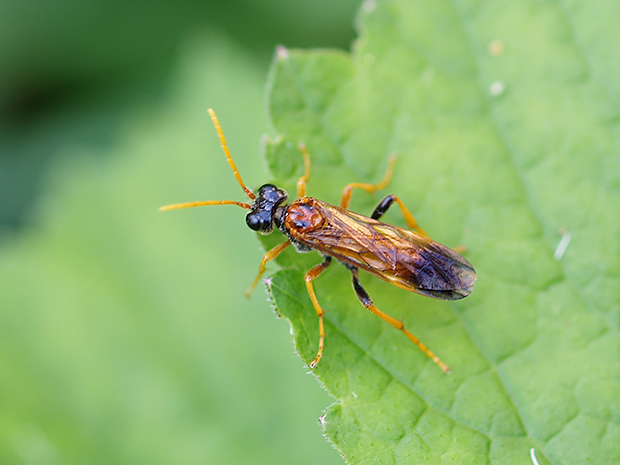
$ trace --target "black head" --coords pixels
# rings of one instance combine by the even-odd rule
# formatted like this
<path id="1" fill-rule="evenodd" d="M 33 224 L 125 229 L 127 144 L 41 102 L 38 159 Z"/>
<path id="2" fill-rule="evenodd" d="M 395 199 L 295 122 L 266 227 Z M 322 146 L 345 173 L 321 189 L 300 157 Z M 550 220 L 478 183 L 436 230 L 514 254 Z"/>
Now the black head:
<path id="1" fill-rule="evenodd" d="M 286 192 L 271 184 L 265 184 L 259 188 L 250 212 L 246 216 L 246 222 L 249 228 L 264 234 L 268 234 L 273 231 L 274 217 L 279 206 L 287 200 L 288 196 Z"/>

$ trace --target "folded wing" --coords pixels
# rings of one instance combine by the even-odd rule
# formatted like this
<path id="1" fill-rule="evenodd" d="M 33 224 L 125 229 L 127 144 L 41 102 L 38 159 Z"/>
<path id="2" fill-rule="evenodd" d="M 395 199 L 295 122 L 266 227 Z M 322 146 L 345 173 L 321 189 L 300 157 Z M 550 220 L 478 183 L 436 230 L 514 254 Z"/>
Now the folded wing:
<path id="1" fill-rule="evenodd" d="M 384 223 L 329 204 L 323 204 L 323 214 L 330 219 L 324 228 L 309 232 L 303 236 L 303 242 L 322 253 L 329 255 L 344 263 L 364 270 L 399 287 L 430 297 L 447 300 L 458 300 L 469 295 L 476 280 L 476 273 L 469 262 L 453 250 L 417 233 Z"/>

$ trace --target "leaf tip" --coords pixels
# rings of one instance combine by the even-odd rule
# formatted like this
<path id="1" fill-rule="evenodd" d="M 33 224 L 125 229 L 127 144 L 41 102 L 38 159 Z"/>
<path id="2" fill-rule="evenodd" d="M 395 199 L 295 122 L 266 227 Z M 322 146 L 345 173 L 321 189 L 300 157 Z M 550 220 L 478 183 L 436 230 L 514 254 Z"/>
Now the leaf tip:
<path id="1" fill-rule="evenodd" d="M 277 58 L 283 60 L 288 58 L 289 56 L 288 50 L 284 46 L 280 45 L 279 44 L 276 48 L 276 54 Z"/>
<path id="2" fill-rule="evenodd" d="M 376 1 L 374 0 L 365 0 L 362 5 L 362 9 L 365 13 L 369 13 L 375 10 L 376 6 Z"/>

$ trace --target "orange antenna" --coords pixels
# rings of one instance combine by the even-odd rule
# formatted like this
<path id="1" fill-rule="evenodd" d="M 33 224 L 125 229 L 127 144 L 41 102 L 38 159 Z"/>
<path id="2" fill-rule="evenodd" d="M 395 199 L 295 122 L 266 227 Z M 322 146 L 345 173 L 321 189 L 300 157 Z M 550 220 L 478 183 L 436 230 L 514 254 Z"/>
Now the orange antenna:
<path id="1" fill-rule="evenodd" d="M 218 134 L 221 144 L 223 150 L 224 150 L 227 160 L 233 171 L 233 173 L 237 180 L 240 185 L 248 197 L 253 201 L 256 197 L 252 191 L 245 186 L 233 160 L 227 145 L 225 137 L 218 119 L 213 109 L 211 107 L 207 110 L 213 122 L 215 128 Z"/>
<path id="2" fill-rule="evenodd" d="M 179 209 L 195 207 L 199 206 L 220 205 L 230 205 L 228 204 L 237 205 L 248 210 L 252 209 L 250 205 L 246 203 L 228 200 L 220 200 L 216 201 L 197 201 L 166 205 L 159 208 L 160 211 L 167 211 Z"/>
<path id="3" fill-rule="evenodd" d="M 248 197 L 253 201 L 256 197 L 253 192 L 245 186 L 233 160 L 231 156 L 220 124 L 213 110 L 209 107 L 208 112 L 212 120 L 219 137 L 228 162 L 231 167 L 238 182 Z M 166 205 L 159 208 L 160 211 L 166 211 L 200 206 L 219 205 L 236 205 L 242 208 L 250 210 L 253 209 L 251 205 L 246 203 L 229 200 L 214 200 L 212 201 L 197 201 Z"/>

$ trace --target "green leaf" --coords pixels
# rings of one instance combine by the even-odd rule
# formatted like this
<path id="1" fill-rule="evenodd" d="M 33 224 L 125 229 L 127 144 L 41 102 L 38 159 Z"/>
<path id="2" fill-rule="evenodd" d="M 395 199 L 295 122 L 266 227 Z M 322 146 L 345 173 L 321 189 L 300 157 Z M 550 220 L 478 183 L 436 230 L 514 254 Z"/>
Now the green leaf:
<path id="1" fill-rule="evenodd" d="M 270 78 L 270 114 L 280 139 L 267 146 L 268 163 L 276 180 L 292 192 L 303 165 L 299 154 L 296 171 L 290 166 L 291 148 L 304 141 L 313 159 L 307 194 L 335 204 L 346 182 L 379 182 L 390 154 L 398 154 L 397 168 L 389 190 L 403 199 L 432 238 L 448 246 L 467 245 L 466 257 L 478 271 L 478 281 L 472 295 L 462 301 L 447 303 L 415 295 L 365 275 L 362 282 L 379 308 L 399 319 L 453 369 L 449 377 L 397 331 L 362 308 L 351 288 L 350 275 L 344 267 L 332 266 L 314 282 L 319 302 L 327 312 L 324 356 L 314 373 L 338 401 L 327 410 L 323 424 L 326 435 L 350 463 L 452 463 L 531 464 L 531 448 L 540 464 L 619 463 L 620 457 L 620 169 L 618 120 L 620 67 L 617 9 L 611 2 L 548 4 L 529 2 L 365 1 L 360 18 L 361 36 L 350 55 L 333 51 L 278 50 Z M 303 283 L 303 274 L 321 259 L 316 254 L 298 255 L 289 249 L 277 259 L 284 268 L 267 281 L 276 309 L 291 322 L 297 347 L 306 363 L 317 354 L 318 320 Z M 380 197 L 355 190 L 351 210 L 369 214 Z M 387 213 L 386 222 L 405 226 L 397 211 Z M 563 255 L 557 248 L 564 234 L 572 238 Z"/>

